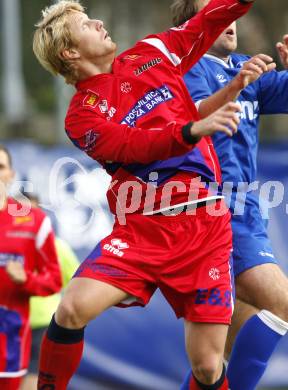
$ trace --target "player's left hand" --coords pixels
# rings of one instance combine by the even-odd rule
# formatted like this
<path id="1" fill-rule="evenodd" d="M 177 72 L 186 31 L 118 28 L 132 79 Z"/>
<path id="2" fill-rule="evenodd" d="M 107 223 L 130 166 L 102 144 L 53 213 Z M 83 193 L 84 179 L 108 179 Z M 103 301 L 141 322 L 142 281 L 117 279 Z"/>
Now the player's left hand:
<path id="1" fill-rule="evenodd" d="M 278 42 L 276 45 L 277 50 L 282 64 L 285 69 L 288 69 L 288 34 L 287 34 L 283 36 L 283 42 Z"/>
<path id="2" fill-rule="evenodd" d="M 242 90 L 242 89 L 246 88 L 249 84 L 255 81 L 263 74 L 272 70 L 276 68 L 276 64 L 270 56 L 263 54 L 259 54 L 254 56 L 249 60 L 245 62 L 241 70 L 235 78 L 235 80 L 238 84 L 238 88 Z"/>
<path id="3" fill-rule="evenodd" d="M 6 271 L 8 275 L 12 281 L 18 284 L 22 284 L 26 282 L 27 278 L 27 276 L 25 270 L 23 266 L 20 262 L 11 260 L 9 262 L 8 260 L 6 267 Z"/>

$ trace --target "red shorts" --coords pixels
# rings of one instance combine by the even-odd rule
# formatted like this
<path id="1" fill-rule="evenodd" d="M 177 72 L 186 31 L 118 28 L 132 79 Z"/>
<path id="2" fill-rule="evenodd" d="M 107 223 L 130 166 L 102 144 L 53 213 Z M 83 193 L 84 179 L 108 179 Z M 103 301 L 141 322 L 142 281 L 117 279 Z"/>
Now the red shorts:
<path id="1" fill-rule="evenodd" d="M 139 305 L 144 306 L 148 303 L 155 290 L 159 288 L 172 307 L 177 317 L 181 317 L 194 322 L 220 323 L 229 324 L 231 319 L 233 306 L 232 289 L 233 281 L 230 274 L 230 265 L 232 242 L 232 236 L 230 224 L 230 213 L 220 216 L 212 216 L 207 213 L 206 207 L 199 207 L 196 211 L 196 215 L 188 215 L 184 213 L 174 216 L 155 215 L 147 216 L 136 214 L 128 215 L 125 226 L 115 223 L 112 233 L 101 241 L 76 272 L 75 277 L 86 277 L 99 280 L 115 286 L 129 293 L 132 297 L 120 305 L 124 306 Z"/>

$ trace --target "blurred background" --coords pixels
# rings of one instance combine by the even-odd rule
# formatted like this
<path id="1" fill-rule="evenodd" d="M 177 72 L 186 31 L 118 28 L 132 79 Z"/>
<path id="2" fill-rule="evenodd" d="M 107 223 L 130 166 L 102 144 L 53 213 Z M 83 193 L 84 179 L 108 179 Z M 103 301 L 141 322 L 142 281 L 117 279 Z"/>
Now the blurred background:
<path id="1" fill-rule="evenodd" d="M 69 242 L 82 261 L 99 240 L 110 232 L 113 221 L 106 204 L 105 193 L 110 180 L 96 163 L 74 148 L 65 136 L 63 125 L 66 109 L 74 89 L 64 84 L 63 80 L 52 78 L 37 62 L 32 51 L 33 25 L 38 21 L 42 8 L 52 3 L 47 0 L 0 0 L 1 37 L 0 48 L 0 142 L 4 142 L 11 150 L 17 175 L 15 184 L 11 191 L 15 194 L 22 189 L 35 192 L 40 196 L 41 206 L 52 218 L 57 234 Z M 148 309 L 112 309 L 87 327 L 87 341 L 83 360 L 77 376 L 73 380 L 70 389 L 151 390 L 177 390 L 188 367 L 188 362 L 185 354 L 182 322 L 175 319 L 172 312 L 160 294 L 156 294 Z M 166 29 L 171 25 L 170 0 L 87 0 L 82 2 L 87 8 L 90 16 L 104 20 L 112 38 L 118 42 L 118 52 L 123 51 L 145 35 Z M 270 231 L 276 255 L 287 272 L 288 270 L 288 244 L 285 236 L 288 228 L 286 208 L 288 181 L 288 122 L 286 117 L 279 115 L 262 119 L 259 164 L 259 181 L 278 180 L 285 185 L 284 202 L 271 211 Z M 278 62 L 275 45 L 288 30 L 288 13 L 287 0 L 257 0 L 253 10 L 238 23 L 239 51 L 253 55 L 261 52 L 272 55 Z M 283 340 L 274 356 L 262 382 L 262 389 L 288 389 L 288 342 Z"/>

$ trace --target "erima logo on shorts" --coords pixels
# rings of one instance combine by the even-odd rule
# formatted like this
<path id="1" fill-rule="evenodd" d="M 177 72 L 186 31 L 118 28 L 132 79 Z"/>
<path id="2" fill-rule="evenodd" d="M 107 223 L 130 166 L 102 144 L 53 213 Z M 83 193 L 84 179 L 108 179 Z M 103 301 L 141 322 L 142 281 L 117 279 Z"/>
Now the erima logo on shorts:
<path id="1" fill-rule="evenodd" d="M 120 257 L 122 257 L 124 254 L 125 253 L 121 250 L 129 248 L 129 245 L 126 243 L 121 241 L 121 239 L 112 239 L 111 242 L 111 244 L 105 244 L 103 248 L 103 249 L 108 251 Z"/>
<path id="2" fill-rule="evenodd" d="M 159 105 L 163 103 L 172 99 L 173 95 L 169 88 L 164 85 L 157 89 L 154 89 L 148 92 L 140 99 L 138 101 L 126 116 L 121 122 L 121 124 L 126 124 L 132 127 L 134 127 L 138 119 L 147 114 Z"/>

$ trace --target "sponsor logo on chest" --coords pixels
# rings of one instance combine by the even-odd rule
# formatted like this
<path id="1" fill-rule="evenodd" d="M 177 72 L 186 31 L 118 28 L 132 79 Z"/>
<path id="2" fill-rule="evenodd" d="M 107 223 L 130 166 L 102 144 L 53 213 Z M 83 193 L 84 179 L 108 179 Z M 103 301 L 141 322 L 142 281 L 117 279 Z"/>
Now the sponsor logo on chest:
<path id="1" fill-rule="evenodd" d="M 146 63 L 135 70 L 134 69 L 134 74 L 137 76 L 141 75 L 143 73 L 153 67 L 154 67 L 162 62 L 162 59 L 160 58 L 155 58 Z"/>
<path id="2" fill-rule="evenodd" d="M 173 99 L 173 94 L 167 86 L 164 85 L 159 88 L 155 89 L 148 92 L 142 97 L 138 101 L 132 108 L 121 122 L 121 124 L 126 124 L 133 127 L 136 123 L 137 119 L 138 119 L 147 114 L 155 108 L 161 104 Z"/>
<path id="3" fill-rule="evenodd" d="M 259 115 L 259 102 L 257 101 L 237 101 L 238 105 L 239 103 L 241 107 L 240 118 L 246 120 L 253 121 L 257 119 Z"/>

